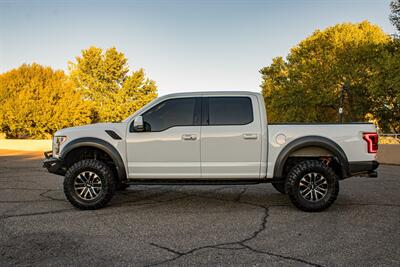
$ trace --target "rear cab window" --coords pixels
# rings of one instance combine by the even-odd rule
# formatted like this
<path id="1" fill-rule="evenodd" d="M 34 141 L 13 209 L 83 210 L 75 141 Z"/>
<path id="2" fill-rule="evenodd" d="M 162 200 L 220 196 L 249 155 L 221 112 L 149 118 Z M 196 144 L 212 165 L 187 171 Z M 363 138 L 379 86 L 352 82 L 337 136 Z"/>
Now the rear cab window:
<path id="1" fill-rule="evenodd" d="M 253 114 L 253 108 L 251 99 L 248 97 L 207 97 L 203 98 L 203 125 L 215 126 L 218 125 L 245 125 L 250 123 L 254 121 Z"/>

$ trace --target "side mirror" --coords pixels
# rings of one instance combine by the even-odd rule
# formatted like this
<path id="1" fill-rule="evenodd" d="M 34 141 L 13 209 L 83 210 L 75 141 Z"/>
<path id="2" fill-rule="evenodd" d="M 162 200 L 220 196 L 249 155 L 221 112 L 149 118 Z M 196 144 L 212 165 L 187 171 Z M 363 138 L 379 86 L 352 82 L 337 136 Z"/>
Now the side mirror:
<path id="1" fill-rule="evenodd" d="M 135 132 L 140 132 L 144 131 L 143 117 L 141 116 L 137 116 L 134 120 L 133 124 L 133 128 Z"/>

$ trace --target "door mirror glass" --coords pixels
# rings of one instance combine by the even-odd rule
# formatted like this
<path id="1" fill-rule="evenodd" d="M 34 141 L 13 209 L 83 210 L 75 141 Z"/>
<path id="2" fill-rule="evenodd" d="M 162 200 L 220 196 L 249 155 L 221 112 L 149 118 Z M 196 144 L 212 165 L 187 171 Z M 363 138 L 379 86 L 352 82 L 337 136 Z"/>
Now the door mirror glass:
<path id="1" fill-rule="evenodd" d="M 137 116 L 134 120 L 133 124 L 133 128 L 135 132 L 140 132 L 144 130 L 143 117 L 141 116 Z"/>

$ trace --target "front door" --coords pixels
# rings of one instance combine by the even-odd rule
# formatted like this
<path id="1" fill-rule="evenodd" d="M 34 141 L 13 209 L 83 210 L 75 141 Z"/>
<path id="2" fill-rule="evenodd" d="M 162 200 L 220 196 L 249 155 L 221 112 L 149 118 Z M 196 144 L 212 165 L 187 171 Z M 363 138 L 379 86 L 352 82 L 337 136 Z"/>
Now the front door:
<path id="1" fill-rule="evenodd" d="M 184 97 L 164 100 L 142 114 L 145 130 L 142 132 L 133 132 L 129 131 L 127 135 L 127 153 L 129 178 L 179 178 L 183 179 L 188 178 L 201 178 L 200 159 L 200 132 L 201 116 L 200 112 L 201 99 L 194 97 Z"/>

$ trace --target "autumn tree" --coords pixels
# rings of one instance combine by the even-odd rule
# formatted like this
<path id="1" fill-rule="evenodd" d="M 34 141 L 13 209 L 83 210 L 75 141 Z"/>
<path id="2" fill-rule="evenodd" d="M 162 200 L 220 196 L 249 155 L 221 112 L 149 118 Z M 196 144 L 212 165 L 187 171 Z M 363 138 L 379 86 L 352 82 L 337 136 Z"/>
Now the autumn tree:
<path id="1" fill-rule="evenodd" d="M 83 95 L 85 100 L 92 106 L 93 110 L 92 118 L 94 122 L 101 121 L 118 121 L 123 119 L 130 115 L 157 96 L 157 92 L 155 82 L 145 77 L 144 69 L 140 69 L 129 74 L 129 69 L 126 58 L 123 53 L 117 51 L 114 47 L 108 49 L 104 52 L 101 48 L 91 47 L 83 51 L 81 56 L 76 57 L 76 62 L 70 62 L 69 65 L 70 76 L 76 87 Z"/>
<path id="2" fill-rule="evenodd" d="M 337 121 L 339 104 L 339 98 L 341 87 L 345 84 L 347 91 L 345 104 L 345 121 L 359 121 L 364 120 L 366 115 L 373 110 L 368 85 L 374 74 L 373 68 L 381 58 L 382 48 L 390 42 L 390 37 L 382 31 L 379 27 L 368 22 L 364 22 L 355 24 L 351 23 L 339 24 L 321 31 L 317 30 L 310 36 L 291 49 L 286 59 L 280 57 L 274 58 L 272 64 L 260 70 L 262 77 L 262 92 L 265 98 L 270 120 L 288 122 L 292 121 L 309 122 L 332 122 Z"/>
<path id="3" fill-rule="evenodd" d="M 0 131 L 5 133 L 7 138 L 49 138 L 58 129 L 90 123 L 90 109 L 82 99 L 82 95 L 74 90 L 74 85 L 62 71 L 54 71 L 49 67 L 45 67 L 34 63 L 30 65 L 23 65 L 0 75 Z"/>

